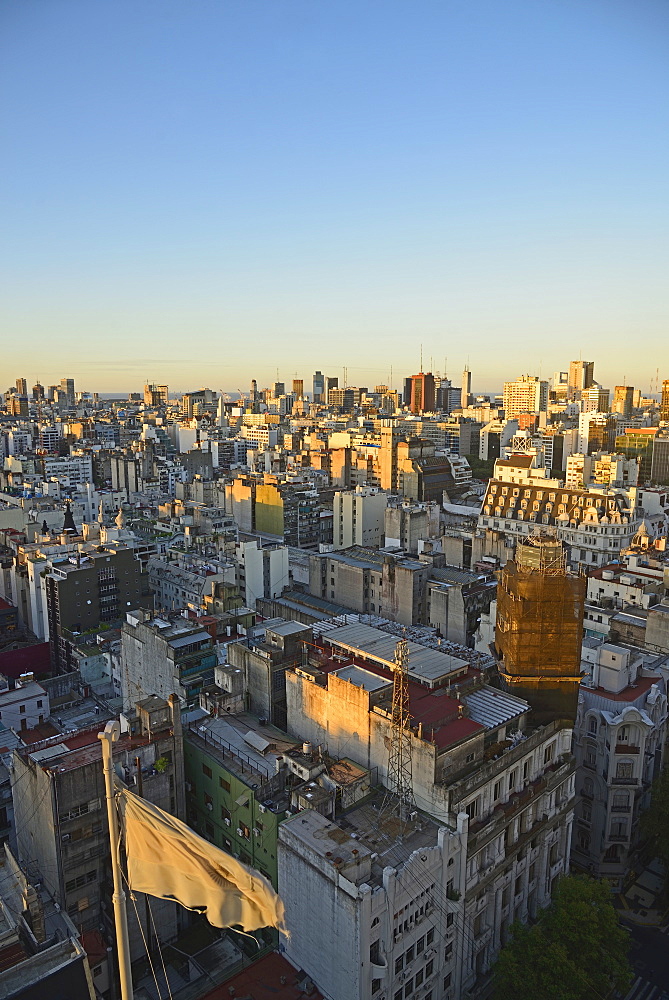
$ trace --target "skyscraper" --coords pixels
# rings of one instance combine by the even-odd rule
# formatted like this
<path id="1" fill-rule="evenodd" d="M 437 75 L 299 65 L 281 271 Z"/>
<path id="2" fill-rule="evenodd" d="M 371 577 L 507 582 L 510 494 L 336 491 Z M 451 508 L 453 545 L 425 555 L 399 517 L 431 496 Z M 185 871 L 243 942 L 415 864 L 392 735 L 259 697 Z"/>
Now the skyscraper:
<path id="1" fill-rule="evenodd" d="M 594 361 L 583 361 L 579 360 L 570 362 L 568 383 L 570 390 L 579 391 L 588 388 L 594 383 Z"/>
<path id="2" fill-rule="evenodd" d="M 294 378 L 292 381 L 292 392 L 298 399 L 303 398 L 304 394 L 304 383 L 303 379 Z"/>
<path id="3" fill-rule="evenodd" d="M 669 379 L 663 380 L 662 388 L 662 392 L 660 410 L 660 419 L 663 421 L 669 421 Z"/>
<path id="4" fill-rule="evenodd" d="M 630 417 L 632 414 L 634 398 L 634 387 L 622 385 L 624 386 L 615 386 L 612 407 L 612 412 L 619 413 L 626 417 Z"/>
<path id="5" fill-rule="evenodd" d="M 432 412 L 435 408 L 435 380 L 432 373 L 424 373 L 422 372 L 411 377 L 411 400 L 410 405 L 412 413 Z"/>
<path id="6" fill-rule="evenodd" d="M 18 378 L 16 381 L 16 389 L 17 395 L 22 396 L 27 396 L 27 380 L 24 378 Z"/>
<path id="7" fill-rule="evenodd" d="M 312 382 L 313 392 L 313 401 L 317 403 L 321 403 L 325 402 L 325 378 L 322 372 L 319 370 L 314 373 Z"/>
<path id="8" fill-rule="evenodd" d="M 471 399 L 471 372 L 466 365 L 462 373 L 461 406 L 463 410 L 468 407 Z"/>
<path id="9" fill-rule="evenodd" d="M 67 408 L 74 408 L 75 404 L 75 386 L 74 379 L 66 378 L 61 379 L 60 388 L 61 392 L 65 397 Z"/>

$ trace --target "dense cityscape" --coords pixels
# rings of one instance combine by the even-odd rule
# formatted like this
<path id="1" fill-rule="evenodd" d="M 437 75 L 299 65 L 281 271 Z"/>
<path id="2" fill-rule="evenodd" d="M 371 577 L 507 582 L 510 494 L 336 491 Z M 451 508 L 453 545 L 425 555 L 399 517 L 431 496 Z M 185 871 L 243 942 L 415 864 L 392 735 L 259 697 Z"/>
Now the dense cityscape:
<path id="1" fill-rule="evenodd" d="M 172 900 L 130 891 L 126 903 L 134 997 L 437 1000 L 507 995 L 517 923 L 539 929 L 567 891 L 599 892 L 621 938 L 620 954 L 587 971 L 586 994 L 660 998 L 668 967 L 653 937 L 665 931 L 663 795 L 669 668 L 669 380 L 654 379 L 650 390 L 598 384 L 595 362 L 577 360 L 548 380 L 527 373 L 504 383 L 501 395 L 475 393 L 476 373 L 466 366 L 459 380 L 422 370 L 393 385 L 358 386 L 324 372 L 230 394 L 203 387 L 177 396 L 161 383 L 115 398 L 79 388 L 71 377 L 47 387 L 21 376 L 4 393 L 0 415 L 0 809 L 3 996 L 117 997 L 118 965 L 100 731 L 120 719 L 113 755 L 114 782 L 179 820 L 276 889 L 284 911 L 282 926 L 220 929 Z"/>

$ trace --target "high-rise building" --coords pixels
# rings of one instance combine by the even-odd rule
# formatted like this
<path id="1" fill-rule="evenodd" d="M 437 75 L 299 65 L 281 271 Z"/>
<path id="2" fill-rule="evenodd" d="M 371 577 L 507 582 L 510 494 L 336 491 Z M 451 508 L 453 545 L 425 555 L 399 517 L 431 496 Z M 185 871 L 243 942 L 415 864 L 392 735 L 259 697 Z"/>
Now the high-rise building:
<path id="1" fill-rule="evenodd" d="M 608 412 L 609 408 L 609 390 L 598 385 L 594 385 L 582 391 L 581 396 L 581 406 L 582 412 Z"/>
<path id="2" fill-rule="evenodd" d="M 669 379 L 663 380 L 662 388 L 662 392 L 660 408 L 660 420 L 665 421 L 669 421 Z"/>
<path id="3" fill-rule="evenodd" d="M 314 373 L 312 381 L 313 401 L 317 403 L 325 403 L 325 378 L 322 372 L 319 370 Z"/>
<path id="4" fill-rule="evenodd" d="M 612 412 L 619 413 L 628 419 L 632 414 L 634 403 L 634 387 L 622 385 L 624 386 L 615 386 L 612 407 Z"/>
<path id="5" fill-rule="evenodd" d="M 61 379 L 60 387 L 61 393 L 66 399 L 62 400 L 66 403 L 67 408 L 73 408 L 75 405 L 75 386 L 74 379 L 66 378 Z"/>
<path id="6" fill-rule="evenodd" d="M 569 388 L 577 392 L 590 387 L 594 381 L 594 362 L 577 360 L 570 362 L 568 383 Z"/>
<path id="7" fill-rule="evenodd" d="M 285 383 L 281 381 L 276 381 L 273 383 L 272 394 L 274 398 L 278 398 L 286 393 L 285 387 Z"/>
<path id="8" fill-rule="evenodd" d="M 435 380 L 432 373 L 424 373 L 422 372 L 411 377 L 411 395 L 410 408 L 413 413 L 434 412 L 436 399 L 435 392 Z"/>
<path id="9" fill-rule="evenodd" d="M 256 402 L 258 397 L 257 380 L 253 378 L 250 383 L 250 399 L 252 403 Z"/>
<path id="10" fill-rule="evenodd" d="M 145 384 L 144 389 L 143 398 L 145 406 L 155 407 L 168 404 L 168 385 Z"/>
<path id="11" fill-rule="evenodd" d="M 304 380 L 296 378 L 292 380 L 292 393 L 299 399 L 303 398 L 304 394 Z"/>
<path id="12" fill-rule="evenodd" d="M 38 381 L 32 388 L 32 395 L 34 400 L 40 400 L 44 399 L 45 395 L 45 391 L 43 386 Z"/>
<path id="13" fill-rule="evenodd" d="M 514 381 L 504 383 L 503 396 L 503 406 L 507 420 L 512 419 L 521 413 L 529 413 L 546 412 L 548 401 L 548 381 L 544 381 L 536 376 L 523 375 Z"/>
<path id="14" fill-rule="evenodd" d="M 16 389 L 17 395 L 22 396 L 27 396 L 27 380 L 24 378 L 18 378 L 16 381 Z"/>
<path id="15" fill-rule="evenodd" d="M 330 405 L 330 394 L 332 390 L 338 388 L 338 377 L 327 377 L 325 380 L 326 403 Z"/>
<path id="16" fill-rule="evenodd" d="M 461 406 L 463 410 L 468 407 L 471 399 L 471 372 L 467 365 L 462 374 L 461 401 Z"/>
<path id="17" fill-rule="evenodd" d="M 565 547 L 556 537 L 538 532 L 517 543 L 514 560 L 508 560 L 500 574 L 495 644 L 499 660 L 499 673 L 509 690 L 531 703 L 536 717 L 545 723 L 555 719 L 575 719 L 581 672 L 581 650 L 586 584 L 585 575 L 568 573 Z"/>

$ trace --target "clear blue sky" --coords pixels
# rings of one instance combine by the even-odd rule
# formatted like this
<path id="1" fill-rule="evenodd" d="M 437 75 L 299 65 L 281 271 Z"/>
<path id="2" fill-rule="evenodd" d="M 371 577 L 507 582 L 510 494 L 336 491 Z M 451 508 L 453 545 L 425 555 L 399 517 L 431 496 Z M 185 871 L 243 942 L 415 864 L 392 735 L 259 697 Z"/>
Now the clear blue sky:
<path id="1" fill-rule="evenodd" d="M 304 0 L 3 0 L 0 10 L 1 389 L 21 375 L 47 383 L 73 375 L 80 389 L 134 390 L 148 377 L 177 388 L 243 388 L 254 375 L 263 386 L 275 377 L 310 376 L 315 368 L 369 385 L 418 370 L 421 342 L 426 365 L 457 375 L 468 358 L 475 390 L 494 387 L 526 370 L 547 377 L 574 357 L 595 358 L 597 378 L 608 385 L 624 380 L 647 390 L 657 368 L 669 378 L 669 3 L 665 0 Z"/>

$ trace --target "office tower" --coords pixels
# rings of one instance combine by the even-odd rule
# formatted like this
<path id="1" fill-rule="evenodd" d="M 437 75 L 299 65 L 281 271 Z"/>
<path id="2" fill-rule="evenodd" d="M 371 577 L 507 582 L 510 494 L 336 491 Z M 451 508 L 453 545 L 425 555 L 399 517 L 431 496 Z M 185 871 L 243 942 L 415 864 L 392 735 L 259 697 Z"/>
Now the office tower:
<path id="1" fill-rule="evenodd" d="M 250 383 L 250 399 L 252 403 L 256 402 L 258 397 L 257 383 L 257 379 L 252 379 Z"/>
<path id="2" fill-rule="evenodd" d="M 285 395 L 285 383 L 280 381 L 273 382 L 272 394 L 275 399 L 281 396 Z"/>
<path id="3" fill-rule="evenodd" d="M 330 394 L 331 390 L 338 388 L 338 377 L 328 377 L 325 379 L 326 403 L 329 404 L 330 402 Z"/>
<path id="4" fill-rule="evenodd" d="M 581 392 L 581 408 L 582 412 L 596 412 L 605 413 L 609 411 L 609 398 L 610 394 L 609 390 L 598 385 L 594 385 L 586 389 Z"/>
<path id="5" fill-rule="evenodd" d="M 411 377 L 408 377 L 403 380 L 403 389 L 402 402 L 405 407 L 409 407 L 411 404 L 411 390 L 412 382 Z"/>
<path id="6" fill-rule="evenodd" d="M 64 378 L 61 381 L 60 386 L 61 394 L 65 397 L 63 401 L 61 396 L 61 401 L 65 403 L 68 408 L 73 408 L 75 405 L 75 386 L 74 379 Z"/>
<path id="7" fill-rule="evenodd" d="M 632 416 L 634 397 L 634 386 L 615 386 L 612 408 L 612 412 L 619 413 L 626 417 Z"/>
<path id="8" fill-rule="evenodd" d="M 512 419 L 521 413 L 529 413 L 546 412 L 548 401 L 548 382 L 531 375 L 524 375 L 514 381 L 504 383 L 503 396 L 503 406 L 507 420 Z"/>
<path id="9" fill-rule="evenodd" d="M 568 384 L 571 389 L 575 391 L 581 391 L 590 387 L 594 381 L 594 362 L 590 361 L 579 361 L 570 362 Z"/>
<path id="10" fill-rule="evenodd" d="M 567 572 L 565 547 L 557 538 L 546 533 L 537 533 L 517 543 L 514 560 L 508 560 L 500 574 L 495 642 L 500 676 L 513 694 L 526 700 L 532 705 L 536 717 L 545 723 L 555 719 L 575 719 L 581 673 L 580 664 L 586 581 L 585 576 Z"/>
<path id="11" fill-rule="evenodd" d="M 432 373 L 424 373 L 423 372 L 411 377 L 411 387 L 410 408 L 413 413 L 432 412 L 435 408 L 436 397 L 435 396 L 435 380 Z"/>
<path id="12" fill-rule="evenodd" d="M 466 409 L 469 405 L 471 398 L 471 372 L 467 365 L 462 374 L 461 403 L 461 408 Z"/>
<path id="13" fill-rule="evenodd" d="M 43 386 L 39 382 L 35 382 L 37 383 L 32 387 L 32 396 L 34 400 L 40 400 L 44 399 L 45 395 L 45 391 Z"/>
<path id="14" fill-rule="evenodd" d="M 665 379 L 662 384 L 662 392 L 660 408 L 660 419 L 663 421 L 669 421 L 669 379 Z"/>
<path id="15" fill-rule="evenodd" d="M 17 395 L 22 396 L 27 396 L 27 380 L 24 378 L 18 378 L 16 381 L 16 391 Z"/>
<path id="16" fill-rule="evenodd" d="M 314 373 L 312 381 L 313 401 L 317 403 L 321 403 L 325 402 L 325 379 L 322 372 L 319 370 Z"/>
<path id="17" fill-rule="evenodd" d="M 292 392 L 298 399 L 303 398 L 304 394 L 304 383 L 303 379 L 292 379 Z"/>

